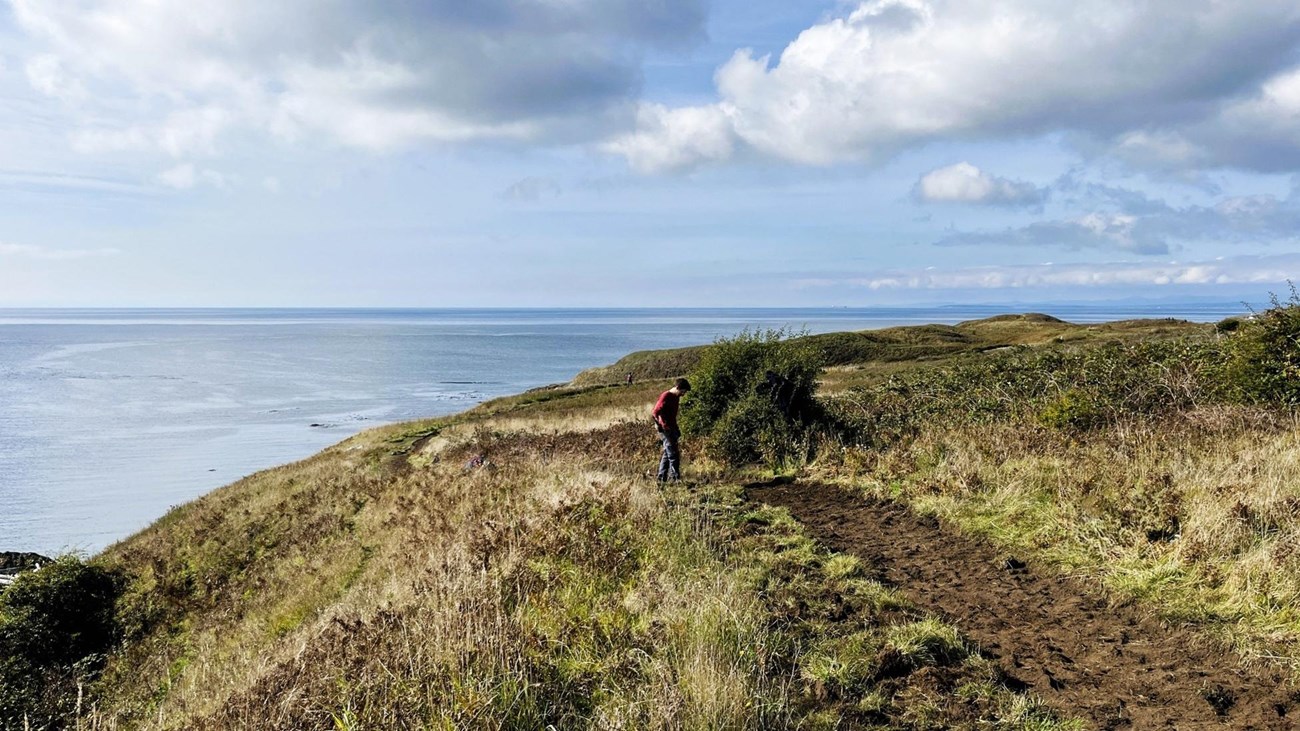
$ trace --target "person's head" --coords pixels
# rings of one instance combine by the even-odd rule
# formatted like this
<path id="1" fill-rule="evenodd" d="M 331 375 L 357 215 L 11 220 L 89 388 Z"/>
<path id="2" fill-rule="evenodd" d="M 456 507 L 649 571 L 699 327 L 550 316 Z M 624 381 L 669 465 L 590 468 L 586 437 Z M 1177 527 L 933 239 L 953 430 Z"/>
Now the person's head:
<path id="1" fill-rule="evenodd" d="M 691 390 L 691 386 L 688 380 L 684 378 L 677 378 L 674 383 L 673 387 L 679 394 L 683 394 Z"/>

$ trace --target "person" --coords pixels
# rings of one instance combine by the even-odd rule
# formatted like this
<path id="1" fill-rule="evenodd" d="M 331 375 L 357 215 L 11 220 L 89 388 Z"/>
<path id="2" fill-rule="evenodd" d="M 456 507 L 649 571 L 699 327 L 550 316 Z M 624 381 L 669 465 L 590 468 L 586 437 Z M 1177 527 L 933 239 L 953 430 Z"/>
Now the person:
<path id="1" fill-rule="evenodd" d="M 659 482 L 676 481 L 680 479 L 680 450 L 679 446 L 680 432 L 677 419 L 681 397 L 692 389 L 686 378 L 677 378 L 673 387 L 661 394 L 652 412 L 652 416 L 663 445 L 663 451 L 657 476 Z"/>

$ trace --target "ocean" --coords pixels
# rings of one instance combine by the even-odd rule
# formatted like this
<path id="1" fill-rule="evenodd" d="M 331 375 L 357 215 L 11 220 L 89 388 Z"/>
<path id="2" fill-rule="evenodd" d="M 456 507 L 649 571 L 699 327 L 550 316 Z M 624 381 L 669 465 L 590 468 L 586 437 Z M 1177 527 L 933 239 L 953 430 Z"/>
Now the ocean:
<path id="1" fill-rule="evenodd" d="M 382 424 L 458 412 L 487 399 L 569 379 L 584 368 L 611 363 L 628 352 L 705 343 L 747 328 L 789 328 L 813 333 L 929 323 L 951 323 L 1007 312 L 1006 305 L 923 308 L 729 309 L 461 309 L 427 310 L 333 309 L 0 309 L 0 550 L 92 553 L 148 525 L 172 507 L 256 471 L 305 457 L 358 431 Z M 1242 311 L 1240 304 L 1189 303 L 1181 305 L 1079 305 L 1037 309 L 1074 322 L 1094 322 L 1133 317 L 1171 317 L 1210 322 Z"/>

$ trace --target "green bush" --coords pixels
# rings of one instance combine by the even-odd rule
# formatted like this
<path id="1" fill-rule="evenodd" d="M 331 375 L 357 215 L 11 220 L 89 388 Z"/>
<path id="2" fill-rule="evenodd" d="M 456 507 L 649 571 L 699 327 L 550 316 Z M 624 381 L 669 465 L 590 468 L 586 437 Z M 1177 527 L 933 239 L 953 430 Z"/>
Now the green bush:
<path id="1" fill-rule="evenodd" d="M 1292 284 L 1289 297 L 1284 303 L 1275 295 L 1271 296 L 1271 307 L 1241 324 L 1232 336 L 1231 358 L 1227 370 L 1229 385 L 1241 399 L 1251 402 L 1300 405 L 1300 296 Z"/>
<path id="2" fill-rule="evenodd" d="M 1105 410 L 1090 393 L 1076 389 L 1069 389 L 1047 403 L 1038 413 L 1038 419 L 1044 426 L 1065 431 L 1083 431 L 1104 423 L 1107 415 Z"/>
<path id="3" fill-rule="evenodd" d="M 1018 348 L 1007 352 L 971 355 L 945 368 L 916 371 L 895 376 L 885 383 L 851 390 L 835 399 L 835 410 L 852 426 L 857 443 L 881 448 L 913 434 L 921 425 L 938 421 L 956 424 L 982 424 L 1028 419 L 1056 429 L 1086 430 L 1133 417 L 1156 415 L 1224 399 L 1222 374 L 1227 356 L 1221 342 L 1211 338 L 1184 338 L 1128 344 L 1113 343 L 1081 347 L 1066 345 L 1038 348 Z"/>
<path id="4" fill-rule="evenodd" d="M 818 353 L 805 343 L 792 340 L 789 333 L 779 330 L 745 331 L 732 338 L 719 339 L 705 353 L 689 377 L 693 387 L 689 397 L 682 402 L 682 426 L 687 433 L 703 437 L 725 462 L 734 466 L 763 461 L 775 467 L 808 455 L 812 430 L 824 414 L 815 397 L 816 380 L 820 370 Z"/>
<path id="5" fill-rule="evenodd" d="M 0 594 L 0 728 L 61 727 L 77 712 L 78 689 L 95 677 L 102 668 L 104 656 L 115 644 L 119 636 L 114 605 L 123 585 L 117 574 L 67 555 L 37 571 L 25 573 Z"/>

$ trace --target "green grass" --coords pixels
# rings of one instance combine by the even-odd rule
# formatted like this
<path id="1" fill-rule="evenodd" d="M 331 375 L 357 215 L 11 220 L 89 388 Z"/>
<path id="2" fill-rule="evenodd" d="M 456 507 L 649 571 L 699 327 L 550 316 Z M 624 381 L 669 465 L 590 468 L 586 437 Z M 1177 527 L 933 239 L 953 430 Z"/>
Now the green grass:
<path id="1" fill-rule="evenodd" d="M 1016 346 L 1037 346 L 1063 343 L 1084 344 L 1133 341 L 1210 334 L 1214 327 L 1177 320 L 1134 320 L 1077 326 L 1045 315 L 1031 314 L 1007 315 L 960 323 L 956 325 L 927 325 L 889 328 L 871 331 L 818 334 L 797 338 L 816 352 L 822 366 L 832 368 L 830 381 L 839 388 L 879 381 L 880 377 L 914 368 L 918 363 L 926 365 L 946 362 L 954 358 Z M 664 381 L 687 373 L 700 362 L 708 345 L 685 348 L 635 352 L 610 365 L 584 370 L 573 379 L 573 386 L 584 387 L 622 383 L 630 372 L 636 381 Z"/>

